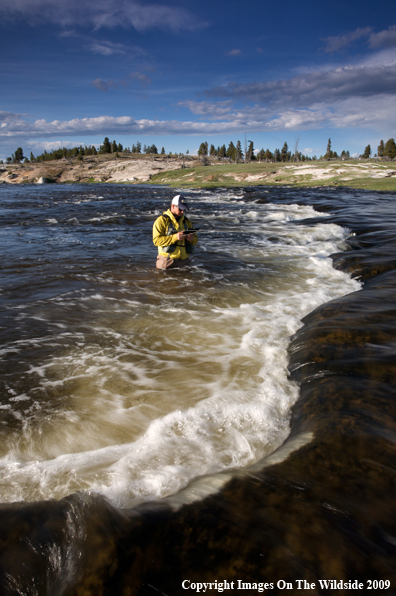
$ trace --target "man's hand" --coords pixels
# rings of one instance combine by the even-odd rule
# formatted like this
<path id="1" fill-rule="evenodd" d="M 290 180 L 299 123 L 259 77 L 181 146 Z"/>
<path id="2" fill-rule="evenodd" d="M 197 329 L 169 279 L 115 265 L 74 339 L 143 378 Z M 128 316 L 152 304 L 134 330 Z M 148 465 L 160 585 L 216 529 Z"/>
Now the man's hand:
<path id="1" fill-rule="evenodd" d="M 177 240 L 187 239 L 189 241 L 193 240 L 194 234 L 194 233 L 186 235 L 185 232 L 181 231 L 180 231 L 176 233 L 177 237 Z"/>

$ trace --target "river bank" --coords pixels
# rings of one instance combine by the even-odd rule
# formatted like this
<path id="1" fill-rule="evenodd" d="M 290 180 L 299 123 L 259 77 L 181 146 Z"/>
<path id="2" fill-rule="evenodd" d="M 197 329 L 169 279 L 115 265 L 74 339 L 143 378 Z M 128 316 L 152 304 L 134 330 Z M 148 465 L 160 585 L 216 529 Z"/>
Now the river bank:
<path id="1" fill-rule="evenodd" d="M 336 186 L 370 190 L 396 191 L 396 164 L 392 162 L 379 162 L 374 160 L 322 161 L 294 163 L 273 163 L 257 162 L 234 164 L 217 160 L 210 161 L 204 166 L 198 158 L 193 156 L 175 157 L 168 156 L 122 155 L 118 157 L 102 155 L 35 163 L 19 164 L 5 164 L 0 166 L 0 183 L 14 184 L 47 182 L 58 183 L 122 183 L 137 184 L 148 183 L 175 187 L 204 188 L 246 186 L 286 186 L 301 187 Z"/>

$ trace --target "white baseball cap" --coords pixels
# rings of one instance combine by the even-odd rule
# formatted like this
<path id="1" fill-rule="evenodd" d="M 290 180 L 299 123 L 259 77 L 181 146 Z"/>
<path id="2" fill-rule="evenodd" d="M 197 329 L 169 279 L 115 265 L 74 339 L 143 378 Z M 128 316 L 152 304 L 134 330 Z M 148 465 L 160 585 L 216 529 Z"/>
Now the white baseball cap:
<path id="1" fill-rule="evenodd" d="M 181 210 L 183 210 L 184 211 L 189 209 L 188 205 L 185 201 L 184 197 L 181 195 L 176 195 L 172 200 L 172 204 L 176 206 Z"/>

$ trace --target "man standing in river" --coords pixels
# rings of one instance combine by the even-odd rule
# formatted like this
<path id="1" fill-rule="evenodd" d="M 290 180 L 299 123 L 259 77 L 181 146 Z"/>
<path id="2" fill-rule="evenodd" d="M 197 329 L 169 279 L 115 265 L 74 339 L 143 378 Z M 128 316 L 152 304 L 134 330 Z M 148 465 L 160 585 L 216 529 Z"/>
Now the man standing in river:
<path id="1" fill-rule="evenodd" d="M 162 216 L 158 217 L 153 226 L 153 242 L 158 248 L 158 253 L 156 267 L 160 269 L 164 269 L 181 267 L 190 263 L 189 258 L 198 242 L 197 234 L 194 232 L 189 233 L 188 230 L 193 230 L 192 223 L 184 214 L 188 207 L 184 197 L 180 195 L 176 195 L 172 200 L 170 208 L 164 212 Z"/>

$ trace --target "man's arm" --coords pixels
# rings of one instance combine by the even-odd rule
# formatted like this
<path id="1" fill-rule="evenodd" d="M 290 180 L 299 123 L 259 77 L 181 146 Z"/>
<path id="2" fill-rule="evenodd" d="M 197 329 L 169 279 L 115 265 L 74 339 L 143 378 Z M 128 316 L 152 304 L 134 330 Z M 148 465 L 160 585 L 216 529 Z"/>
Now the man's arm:
<path id="1" fill-rule="evenodd" d="M 154 223 L 153 228 L 153 242 L 155 246 L 169 246 L 176 243 L 178 239 L 178 234 L 167 235 L 167 220 L 161 215 Z"/>

